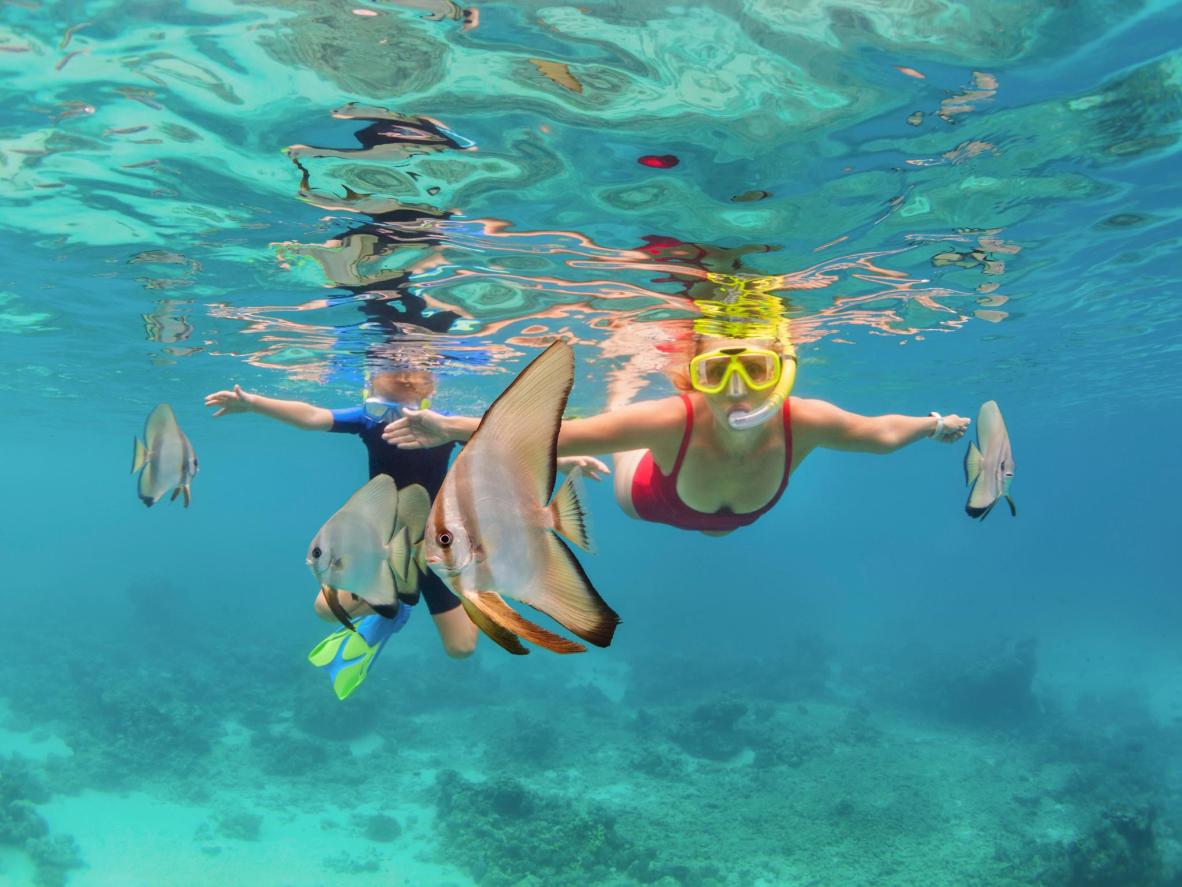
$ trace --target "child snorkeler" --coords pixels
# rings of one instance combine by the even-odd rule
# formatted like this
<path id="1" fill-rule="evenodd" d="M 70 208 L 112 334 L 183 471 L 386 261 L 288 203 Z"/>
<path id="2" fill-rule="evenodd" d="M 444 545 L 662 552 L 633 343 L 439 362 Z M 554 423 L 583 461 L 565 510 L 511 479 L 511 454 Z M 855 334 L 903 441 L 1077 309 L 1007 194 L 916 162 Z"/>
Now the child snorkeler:
<path id="1" fill-rule="evenodd" d="M 432 374 L 418 370 L 399 370 L 376 374 L 371 381 L 369 395 L 361 406 L 331 410 L 300 401 L 271 398 L 246 391 L 239 386 L 209 394 L 205 399 L 205 406 L 216 408 L 215 416 L 249 412 L 269 417 L 305 430 L 353 434 L 359 436 L 368 450 L 369 475 L 388 474 L 400 488 L 419 483 L 434 498 L 443 482 L 455 444 L 449 443 L 414 451 L 402 450 L 383 441 L 382 432 L 388 423 L 400 417 L 404 407 L 419 407 L 434 394 L 435 384 Z M 428 572 L 421 580 L 420 591 L 438 631 L 445 650 L 452 658 L 465 658 L 474 651 L 477 630 L 459 606 L 459 601 L 434 574 Z M 373 610 L 360 598 L 342 590 L 339 600 L 351 616 L 373 614 Z M 315 605 L 316 613 L 327 621 L 335 621 L 322 592 L 317 594 Z M 399 613 L 393 620 L 405 619 L 405 614 Z"/>
<path id="2" fill-rule="evenodd" d="M 214 416 L 253 412 L 307 430 L 357 434 L 368 449 L 370 478 L 386 473 L 402 488 L 419 483 L 434 500 L 447 473 L 456 442 L 415 449 L 401 449 L 382 440 L 387 425 L 401 417 L 405 408 L 424 408 L 436 389 L 433 374 L 419 370 L 399 370 L 376 374 L 371 380 L 369 393 L 361 406 L 331 410 L 300 401 L 271 398 L 247 391 L 238 386 L 206 395 L 205 405 L 216 409 Z M 400 629 L 409 615 L 409 608 L 400 602 L 394 614 L 377 614 L 363 599 L 341 590 L 339 599 L 349 616 L 361 616 L 353 642 L 361 654 L 356 660 L 346 647 L 344 653 L 357 663 L 344 677 L 337 677 L 342 660 L 334 652 L 351 640 L 346 629 L 325 640 L 335 644 L 322 663 L 316 660 L 323 643 L 310 656 L 314 664 L 329 665 L 337 694 L 343 699 L 362 682 L 374 657 L 391 634 Z M 428 570 L 418 586 L 449 657 L 461 659 L 472 655 L 479 632 L 460 606 L 459 601 L 436 575 Z M 586 476 L 597 480 L 608 473 L 608 467 L 593 457 L 569 457 L 560 460 L 558 468 L 565 472 L 581 466 Z M 322 592 L 318 592 L 314 605 L 317 614 L 327 621 L 336 621 Z"/>

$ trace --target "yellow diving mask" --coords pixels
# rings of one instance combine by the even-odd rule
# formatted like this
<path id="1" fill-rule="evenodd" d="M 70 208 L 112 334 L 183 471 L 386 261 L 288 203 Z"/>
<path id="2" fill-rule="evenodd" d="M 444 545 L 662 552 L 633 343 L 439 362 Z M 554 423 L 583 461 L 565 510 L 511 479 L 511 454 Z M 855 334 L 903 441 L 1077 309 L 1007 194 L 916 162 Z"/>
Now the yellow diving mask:
<path id="1" fill-rule="evenodd" d="M 690 382 L 694 389 L 705 394 L 717 394 L 725 390 L 733 376 L 737 374 L 749 390 L 759 392 L 775 387 L 783 373 L 783 363 L 780 354 L 768 349 L 742 346 L 716 349 L 697 355 L 690 361 L 689 370 Z"/>

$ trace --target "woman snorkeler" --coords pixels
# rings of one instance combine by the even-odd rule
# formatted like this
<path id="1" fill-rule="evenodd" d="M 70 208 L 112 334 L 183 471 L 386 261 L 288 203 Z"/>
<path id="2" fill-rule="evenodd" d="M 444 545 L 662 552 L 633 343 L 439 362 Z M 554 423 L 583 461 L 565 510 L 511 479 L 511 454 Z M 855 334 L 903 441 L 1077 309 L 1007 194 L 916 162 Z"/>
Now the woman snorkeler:
<path id="1" fill-rule="evenodd" d="M 790 396 L 797 362 L 784 323 L 778 333 L 765 338 L 724 338 L 694 334 L 691 358 L 673 376 L 681 395 L 636 403 L 593 417 L 563 421 L 558 442 L 559 456 L 615 454 L 615 495 L 624 512 L 635 518 L 714 535 L 726 534 L 756 521 L 779 502 L 791 475 L 815 448 L 886 454 L 926 438 L 949 444 L 962 438 L 971 420 L 954 415 L 917 417 L 900 415 L 864 416 L 847 412 L 828 402 Z M 384 429 L 385 441 L 410 450 L 467 440 L 479 425 L 478 418 L 445 416 L 429 410 L 409 411 Z"/>

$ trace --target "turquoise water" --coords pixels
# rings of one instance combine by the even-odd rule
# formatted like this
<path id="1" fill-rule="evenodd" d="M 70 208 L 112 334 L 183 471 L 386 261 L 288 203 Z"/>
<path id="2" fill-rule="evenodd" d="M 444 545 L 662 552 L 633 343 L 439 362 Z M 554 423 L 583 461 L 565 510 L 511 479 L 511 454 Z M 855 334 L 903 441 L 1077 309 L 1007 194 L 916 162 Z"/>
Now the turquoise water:
<path id="1" fill-rule="evenodd" d="M 1182 616 L 1176 594 L 1180 318 L 1178 145 L 1182 130 L 1182 5 L 1174 3 L 939 3 L 479 4 L 466 12 L 450 2 L 18 3 L 0 14 L 0 340 L 3 656 L 0 660 L 0 883 L 50 885 L 947 885 L 1150 885 L 1182 883 Z M 228 385 L 339 408 L 357 403 L 366 373 L 392 364 L 433 369 L 442 410 L 478 414 L 555 335 L 574 342 L 579 363 L 572 414 L 670 393 L 663 347 L 710 302 L 754 291 L 780 300 L 801 356 L 795 392 L 867 414 L 975 413 L 996 398 L 1014 439 L 1018 517 L 965 518 L 961 448 L 923 441 L 888 457 L 816 451 L 773 512 L 748 529 L 717 539 L 627 520 L 603 483 L 588 489 L 598 552 L 582 562 L 624 621 L 611 648 L 573 657 L 508 657 L 485 639 L 469 660 L 447 659 L 426 613 L 415 613 L 356 696 L 341 704 L 304 655 L 331 627 L 311 614 L 315 583 L 302 562 L 309 538 L 366 476 L 365 448 L 347 436 L 305 433 L 249 415 L 212 419 L 201 398 Z M 171 402 L 202 463 L 191 505 L 141 506 L 127 468 L 129 441 L 157 402 Z"/>

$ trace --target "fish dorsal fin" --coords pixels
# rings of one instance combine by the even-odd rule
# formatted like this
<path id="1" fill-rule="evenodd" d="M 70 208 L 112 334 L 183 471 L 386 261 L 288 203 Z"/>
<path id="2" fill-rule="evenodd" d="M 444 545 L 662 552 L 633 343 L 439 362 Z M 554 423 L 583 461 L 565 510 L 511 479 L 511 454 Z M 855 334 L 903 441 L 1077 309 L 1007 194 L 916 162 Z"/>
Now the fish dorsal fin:
<path id="1" fill-rule="evenodd" d="M 388 561 L 397 581 L 400 586 L 406 585 L 412 569 L 412 561 L 414 553 L 410 540 L 409 534 L 406 526 L 402 526 L 394 535 L 390 542 Z"/>
<path id="2" fill-rule="evenodd" d="M 581 473 L 581 469 L 575 469 L 569 473 L 566 479 L 555 494 L 549 507 L 554 524 L 554 530 L 587 552 L 592 552 L 593 548 L 590 537 L 587 515 L 581 501 L 578 484 Z"/>
<path id="3" fill-rule="evenodd" d="M 431 505 L 430 495 L 423 486 L 415 484 L 399 490 L 397 516 L 397 524 L 403 525 L 408 529 L 410 544 L 416 544 L 422 540 Z"/>
<path id="4" fill-rule="evenodd" d="M 168 403 L 161 403 L 154 408 L 147 418 L 145 425 L 145 440 L 147 448 L 151 450 L 159 436 L 170 431 L 174 431 L 179 435 L 179 427 L 172 409 Z"/>
<path id="5" fill-rule="evenodd" d="M 572 348 L 565 341 L 557 340 L 527 366 L 487 410 L 479 426 L 457 461 L 473 457 L 486 447 L 494 448 L 519 469 L 518 476 L 540 506 L 548 502 L 555 481 L 557 437 L 562 415 L 573 383 L 574 357 Z"/>
<path id="6" fill-rule="evenodd" d="M 380 473 L 354 493 L 338 513 L 349 511 L 357 514 L 378 530 L 382 540 L 389 540 L 394 533 L 398 502 L 398 492 L 392 477 Z"/>
<path id="7" fill-rule="evenodd" d="M 133 463 L 131 471 L 133 474 L 143 468 L 147 461 L 148 455 L 147 450 L 143 442 L 137 436 L 134 440 L 133 457 Z"/>
<path id="8" fill-rule="evenodd" d="M 569 547 L 554 533 L 545 533 L 546 554 L 537 579 L 533 582 L 528 594 L 520 598 L 551 617 L 578 636 L 600 647 L 609 646 L 620 618 L 596 591 Z"/>
<path id="9" fill-rule="evenodd" d="M 460 600 L 465 612 L 474 624 L 497 644 L 514 655 L 526 655 L 531 651 L 523 645 L 515 634 L 499 625 L 488 617 L 470 599 L 461 596 Z"/>
<path id="10" fill-rule="evenodd" d="M 1007 433 L 1005 423 L 996 401 L 991 400 L 982 404 L 979 410 L 978 417 L 977 438 L 983 451 L 991 452 L 993 442 L 1000 437 L 1004 438 Z"/>
<path id="11" fill-rule="evenodd" d="M 982 455 L 975 443 L 970 441 L 964 460 L 964 468 L 966 484 L 970 485 L 975 482 L 980 473 L 981 469 Z"/>
<path id="12" fill-rule="evenodd" d="M 494 592 L 478 591 L 465 593 L 465 597 L 484 615 L 501 628 L 552 651 L 565 654 L 585 652 L 586 647 L 554 633 L 523 617 L 506 603 L 500 595 Z"/>

